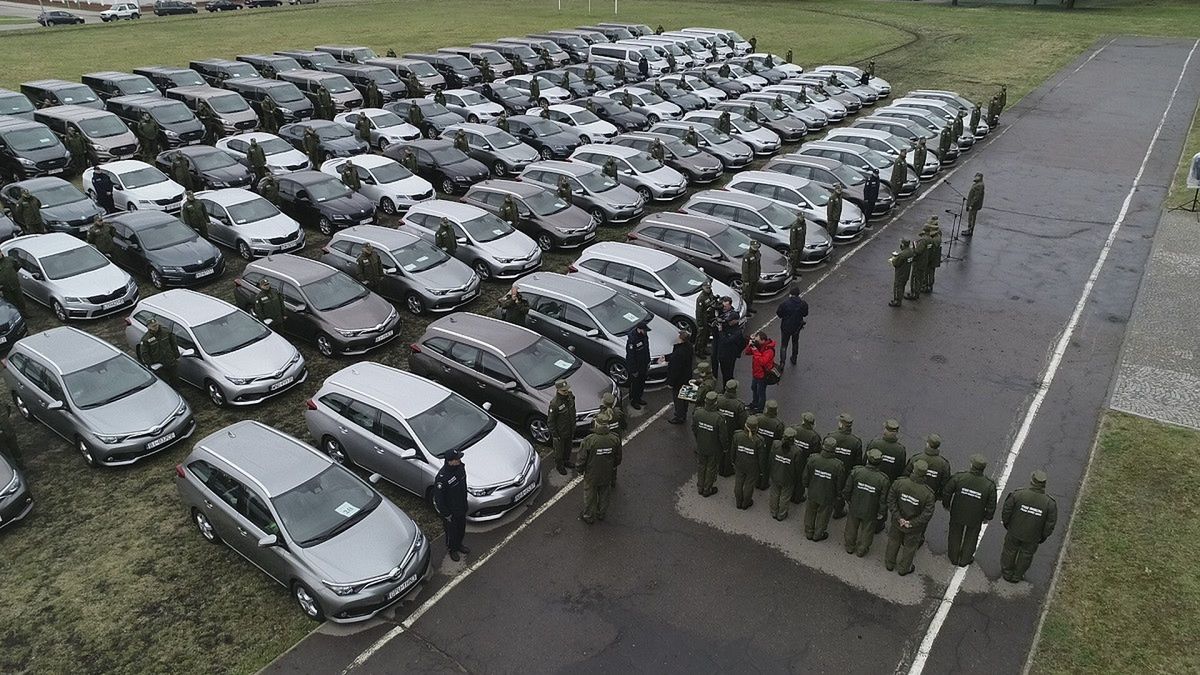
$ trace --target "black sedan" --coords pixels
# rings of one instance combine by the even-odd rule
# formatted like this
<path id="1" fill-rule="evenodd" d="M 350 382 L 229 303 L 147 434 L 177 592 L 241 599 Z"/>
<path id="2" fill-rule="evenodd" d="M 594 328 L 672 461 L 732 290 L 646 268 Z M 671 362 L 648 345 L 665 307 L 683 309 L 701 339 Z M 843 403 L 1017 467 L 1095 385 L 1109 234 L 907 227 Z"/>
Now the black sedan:
<path id="1" fill-rule="evenodd" d="M 357 138 L 353 132 L 340 124 L 326 120 L 308 120 L 284 125 L 279 130 L 278 135 L 302 152 L 306 152 L 304 142 L 305 131 L 310 128 L 316 133 L 324 161 L 336 157 L 348 157 L 366 153 L 370 149 L 367 143 Z"/>
<path id="2" fill-rule="evenodd" d="M 86 236 L 86 231 L 103 212 L 97 204 L 72 184 L 62 179 L 53 177 L 40 177 L 12 183 L 0 190 L 0 201 L 10 212 L 14 212 L 23 190 L 27 190 L 41 202 L 41 217 L 48 231 L 63 232 L 82 238 Z"/>
<path id="3" fill-rule="evenodd" d="M 543 159 L 565 159 L 582 144 L 579 133 L 567 126 L 533 115 L 520 115 L 508 118 L 509 133 L 536 150 Z"/>
<path id="4" fill-rule="evenodd" d="M 595 90 L 602 91 L 616 88 L 622 85 L 614 76 L 605 70 L 598 68 L 595 64 L 591 64 L 593 69 L 594 77 Z M 573 73 L 582 79 L 586 76 L 586 72 L 589 64 L 583 63 L 565 66 L 563 70 Z"/>
<path id="5" fill-rule="evenodd" d="M 218 248 L 173 216 L 164 212 L 151 210 L 140 210 L 118 214 L 107 219 L 115 228 L 114 245 L 114 262 L 132 272 L 148 277 L 153 285 L 159 289 L 174 286 L 189 286 L 207 282 L 220 276 L 225 266 L 224 258 Z"/>
<path id="6" fill-rule="evenodd" d="M 402 144 L 393 144 L 384 151 L 383 155 L 402 162 L 405 148 L 412 150 L 417 162 L 417 174 L 429 181 L 446 194 L 464 193 L 474 184 L 487 179 L 490 175 L 488 167 L 454 147 L 451 142 L 439 140 L 421 140 Z"/>
<path id="7" fill-rule="evenodd" d="M 206 3 L 205 8 L 208 12 L 216 12 L 242 9 L 243 5 L 232 0 L 211 0 L 210 2 Z"/>
<path id="8" fill-rule="evenodd" d="M 289 173 L 279 177 L 279 193 L 282 211 L 304 225 L 315 225 L 321 233 L 330 236 L 337 230 L 359 225 L 369 224 L 375 221 L 376 204 L 369 198 L 349 189 L 338 179 L 326 173 L 308 170 Z"/>
<path id="9" fill-rule="evenodd" d="M 657 88 L 651 83 L 650 88 L 661 97 L 677 105 L 687 112 L 703 109 L 707 107 L 705 100 L 692 92 L 683 89 L 673 82 L 668 81 L 664 82 L 656 82 Z"/>
<path id="10" fill-rule="evenodd" d="M 451 111 L 434 101 L 425 99 L 404 99 L 385 104 L 384 109 L 394 113 L 420 129 L 425 138 L 432 139 L 437 138 L 449 125 L 465 122 L 465 118 Z M 420 121 L 414 121 L 412 108 L 420 109 Z"/>
<path id="11" fill-rule="evenodd" d="M 83 18 L 68 11 L 56 10 L 41 12 L 36 18 L 36 22 L 44 27 L 59 25 L 81 25 L 86 22 Z"/>
<path id="12" fill-rule="evenodd" d="M 616 126 L 620 132 L 640 131 L 648 129 L 650 125 L 647 116 L 626 107 L 617 100 L 604 96 L 592 96 L 584 98 L 576 99 L 572 103 L 591 110 L 597 117 Z"/>
<path id="13" fill-rule="evenodd" d="M 527 94 L 509 85 L 498 82 L 470 86 L 469 89 L 477 92 L 489 100 L 501 106 L 508 115 L 517 115 L 525 113 L 531 105 Z"/>
<path id="14" fill-rule="evenodd" d="M 710 85 L 726 93 L 729 97 L 735 98 L 752 90 L 748 85 L 720 75 L 716 69 L 701 69 L 699 70 L 689 71 L 688 74 L 698 77 Z"/>
<path id="15" fill-rule="evenodd" d="M 158 155 L 155 163 L 160 170 L 171 176 L 172 164 L 177 156 L 181 156 L 187 161 L 192 190 L 202 190 L 241 187 L 249 187 L 254 179 L 250 170 L 224 151 L 211 146 L 195 145 L 166 150 Z"/>

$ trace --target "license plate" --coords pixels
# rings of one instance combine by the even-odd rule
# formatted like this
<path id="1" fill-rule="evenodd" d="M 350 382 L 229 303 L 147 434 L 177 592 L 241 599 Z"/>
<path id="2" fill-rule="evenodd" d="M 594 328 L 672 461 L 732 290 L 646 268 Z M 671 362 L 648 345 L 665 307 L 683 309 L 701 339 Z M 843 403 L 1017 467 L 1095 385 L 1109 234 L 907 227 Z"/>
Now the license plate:
<path id="1" fill-rule="evenodd" d="M 270 391 L 275 391 L 287 386 L 293 382 L 296 377 L 292 376 L 279 381 L 275 383 L 270 386 Z"/>
<path id="2" fill-rule="evenodd" d="M 198 278 L 201 278 L 209 276 L 215 273 L 215 269 L 208 269 L 206 270 L 201 270 L 194 275 Z"/>
<path id="3" fill-rule="evenodd" d="M 176 432 L 171 432 L 159 438 L 149 442 L 146 445 L 146 449 L 150 450 L 161 446 L 176 438 Z"/>
<path id="4" fill-rule="evenodd" d="M 376 338 L 375 341 L 376 343 L 380 343 L 394 335 L 394 331 L 387 331 Z"/>
<path id="5" fill-rule="evenodd" d="M 53 168 L 55 169 L 50 169 L 46 171 L 47 175 L 53 175 L 62 173 L 65 169 L 63 168 Z"/>
<path id="6" fill-rule="evenodd" d="M 403 581 L 399 586 L 398 586 L 390 591 L 386 596 L 387 600 L 391 600 L 397 597 L 402 593 L 415 584 L 418 578 L 416 574 Z"/>
<path id="7" fill-rule="evenodd" d="M 519 502 L 533 492 L 536 487 L 537 487 L 537 483 L 535 482 L 523 489 L 514 497 L 513 502 Z"/>
<path id="8" fill-rule="evenodd" d="M 103 310 L 108 310 L 117 308 L 124 304 L 124 300 L 117 300 L 105 303 L 101 306 Z"/>

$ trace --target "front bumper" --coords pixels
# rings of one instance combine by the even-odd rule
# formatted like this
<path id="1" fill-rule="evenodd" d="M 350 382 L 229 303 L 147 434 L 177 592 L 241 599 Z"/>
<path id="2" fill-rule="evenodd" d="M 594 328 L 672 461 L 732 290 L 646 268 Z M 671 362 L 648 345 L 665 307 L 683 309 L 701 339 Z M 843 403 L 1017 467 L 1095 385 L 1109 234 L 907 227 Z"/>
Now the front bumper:
<path id="1" fill-rule="evenodd" d="M 346 596 L 338 596 L 322 584 L 317 588 L 312 589 L 317 596 L 323 607 L 327 608 L 327 616 L 332 623 L 353 623 L 369 620 L 385 609 L 395 604 L 418 588 L 428 573 L 430 561 L 430 550 L 427 538 L 419 554 L 409 567 L 410 572 L 395 582 L 373 586 L 358 595 L 352 600 L 347 600 Z"/>
<path id="2" fill-rule="evenodd" d="M 372 331 L 353 337 L 344 337 L 339 334 L 332 336 L 335 342 L 335 351 L 343 355 L 359 355 L 385 345 L 399 336 L 399 316 L 397 315 L 380 329 Z"/>
<path id="3" fill-rule="evenodd" d="M 227 393 L 226 399 L 230 405 L 242 406 L 255 404 L 285 392 L 306 380 L 308 373 L 304 360 L 300 360 L 279 377 L 266 380 L 258 380 L 245 385 L 235 385 L 226 380 L 219 383 Z"/>
<path id="4" fill-rule="evenodd" d="M 33 498 L 22 476 L 22 485 L 16 493 L 0 499 L 0 529 L 9 526 L 25 518 L 33 508 Z"/>
<path id="5" fill-rule="evenodd" d="M 221 258 L 213 265 L 196 269 L 182 268 L 182 272 L 175 272 L 159 271 L 165 285 L 181 287 L 194 285 L 206 282 L 220 276 L 225 269 L 225 258 Z"/>
<path id="6" fill-rule="evenodd" d="M 276 244 L 269 241 L 254 241 L 250 242 L 250 247 L 253 255 L 257 257 L 262 257 L 274 254 L 287 252 L 303 248 L 305 244 L 305 234 L 303 230 L 299 230 L 298 234 L 286 241 Z"/>
<path id="7" fill-rule="evenodd" d="M 534 499 L 540 492 L 543 485 L 540 456 L 535 458 L 525 478 L 520 484 L 498 489 L 490 495 L 483 497 L 468 496 L 468 511 L 467 522 L 478 523 L 493 521 L 501 518 L 520 505 Z"/>
<path id="8" fill-rule="evenodd" d="M 196 426 L 193 416 L 189 413 L 173 420 L 155 437 L 142 437 L 111 445 L 102 443 L 93 436 L 89 444 L 93 447 L 97 462 L 104 466 L 120 466 L 129 465 L 165 450 L 189 437 L 194 431 Z"/>
<path id="9" fill-rule="evenodd" d="M 127 289 L 122 297 L 108 302 L 97 304 L 85 301 L 79 303 L 60 301 L 69 319 L 94 319 L 120 312 L 136 304 L 140 298 L 136 285 L 132 290 Z"/>
<path id="10" fill-rule="evenodd" d="M 488 265 L 492 267 L 492 274 L 495 279 L 515 279 L 526 274 L 536 271 L 541 265 L 542 261 L 541 257 L 538 256 L 531 260 L 503 264 L 492 261 L 488 261 Z"/>

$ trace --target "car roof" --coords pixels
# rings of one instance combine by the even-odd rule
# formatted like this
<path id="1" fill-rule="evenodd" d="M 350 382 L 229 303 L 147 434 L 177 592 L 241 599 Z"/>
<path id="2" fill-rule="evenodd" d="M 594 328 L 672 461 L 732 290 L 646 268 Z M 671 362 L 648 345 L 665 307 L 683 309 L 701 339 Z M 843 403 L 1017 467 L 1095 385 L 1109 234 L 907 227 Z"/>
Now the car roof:
<path id="1" fill-rule="evenodd" d="M 622 158 L 627 158 L 643 154 L 643 151 L 625 146 L 606 144 L 591 143 L 582 145 L 573 153 L 592 152 Z"/>
<path id="2" fill-rule="evenodd" d="M 217 66 L 239 65 L 245 63 L 234 60 L 221 58 L 208 58 L 204 59 L 194 59 L 189 62 L 192 63 L 196 63 Z"/>
<path id="3" fill-rule="evenodd" d="M 211 146 L 198 144 L 196 145 L 186 145 L 170 149 L 167 151 L 187 156 L 199 156 L 210 155 L 216 153 L 220 153 L 227 156 L 229 155 L 224 150 Z M 222 92 L 227 90 L 218 90 Z"/>
<path id="4" fill-rule="evenodd" d="M 106 217 L 107 222 L 121 224 L 135 231 L 169 221 L 175 221 L 179 219 L 165 212 L 147 209 L 120 213 Z"/>
<path id="5" fill-rule="evenodd" d="M 476 133 L 485 136 L 503 132 L 497 127 L 479 123 L 462 122 L 453 124 L 448 126 L 447 130 L 453 129 L 455 130 L 459 129 Z"/>
<path id="6" fill-rule="evenodd" d="M 352 156 L 346 159 L 359 167 L 371 169 L 386 165 L 397 164 L 395 160 L 385 156 L 368 153 Z"/>
<path id="7" fill-rule="evenodd" d="M 565 113 L 569 115 L 576 114 L 585 110 L 582 106 L 570 103 L 561 103 L 557 104 L 549 105 L 549 109 Z"/>
<path id="8" fill-rule="evenodd" d="M 865 146 L 831 140 L 825 140 L 821 139 L 808 142 L 801 146 L 798 152 L 802 152 L 811 147 L 820 148 L 822 147 L 835 150 L 850 152 L 856 154 L 864 152 L 868 150 Z"/>
<path id="9" fill-rule="evenodd" d="M 314 47 L 315 50 L 330 49 L 363 49 L 367 47 L 359 45 L 333 44 L 321 44 Z"/>
<path id="10" fill-rule="evenodd" d="M 463 203 L 438 198 L 415 204 L 409 209 L 409 213 L 427 213 L 439 216 L 444 216 L 456 221 L 467 220 L 487 214 L 487 212 L 475 206 Z"/>
<path id="11" fill-rule="evenodd" d="M 59 187 L 64 183 L 69 184 L 68 182 L 58 177 L 43 176 L 39 177 L 26 179 L 18 182 L 9 184 L 3 187 L 7 190 L 12 187 L 19 187 L 23 189 L 27 189 L 32 192 L 47 189 L 54 187 Z"/>
<path id="12" fill-rule="evenodd" d="M 87 246 L 86 242 L 64 232 L 51 232 L 43 234 L 25 235 L 13 238 L 4 243 L 5 250 L 18 246 L 31 255 L 38 258 L 68 251 Z"/>
<path id="13" fill-rule="evenodd" d="M 452 141 L 437 139 L 415 139 L 417 140 L 407 141 L 401 144 L 396 144 L 402 147 L 409 147 L 417 149 L 423 149 L 431 152 L 435 150 L 443 149 L 449 147 L 453 147 Z"/>
<path id="14" fill-rule="evenodd" d="M 294 122 L 284 125 L 285 127 L 306 128 L 311 128 L 315 131 L 324 128 L 330 128 L 345 129 L 342 125 L 330 120 L 318 119 L 307 119 Z"/>
<path id="15" fill-rule="evenodd" d="M 723 232 L 731 226 L 729 222 L 722 219 L 713 217 L 686 213 L 666 212 L 660 212 L 648 215 L 642 219 L 636 229 L 642 229 L 648 226 L 666 226 L 675 229 L 710 236 Z"/>
<path id="16" fill-rule="evenodd" d="M 169 104 L 177 106 L 180 102 L 174 99 L 166 98 L 158 94 L 134 94 L 114 97 L 109 99 L 109 103 L 124 103 L 144 107 L 150 107 L 161 106 Z"/>
<path id="17" fill-rule="evenodd" d="M 333 241 L 345 239 L 360 242 L 370 242 L 374 244 L 378 244 L 389 251 L 409 245 L 421 239 L 416 235 L 403 230 L 377 225 L 356 225 L 339 231 L 332 237 Z"/>
<path id="18" fill-rule="evenodd" d="M 812 182 L 808 179 L 780 172 L 754 170 L 739 173 L 732 177 L 730 182 L 735 182 L 741 180 L 751 181 L 770 184 L 781 185 L 786 187 L 798 189 L 803 187 Z"/>
<path id="19" fill-rule="evenodd" d="M 96 71 L 98 72 L 85 73 L 80 77 L 90 77 L 102 79 L 125 79 L 140 78 L 144 76 L 118 71 Z"/>
<path id="20" fill-rule="evenodd" d="M 546 192 L 545 188 L 533 184 L 513 180 L 495 179 L 488 179 L 475 184 L 472 188 L 478 187 L 514 195 L 520 197 L 528 197 L 540 193 Z"/>
<path id="21" fill-rule="evenodd" d="M 28 350 L 40 356 L 59 374 L 70 374 L 106 360 L 114 355 L 123 353 L 108 342 L 72 326 L 59 326 L 21 339 L 19 344 Z"/>
<path id="22" fill-rule="evenodd" d="M 279 177 L 297 182 L 305 186 L 321 183 L 326 183 L 332 180 L 335 181 L 338 179 L 326 173 L 316 170 L 300 170 L 285 174 Z"/>
<path id="23" fill-rule="evenodd" d="M 179 319 L 186 319 L 189 325 L 199 325 L 226 316 L 238 309 L 236 307 L 218 298 L 188 289 L 172 289 L 143 298 L 138 306 L 147 307 L 170 314 Z"/>
<path id="24" fill-rule="evenodd" d="M 709 201 L 742 206 L 758 210 L 774 202 L 774 200 L 752 194 L 723 189 L 721 190 L 707 190 L 695 193 L 689 201 L 689 204 L 696 201 Z"/>
<path id="25" fill-rule="evenodd" d="M 829 169 L 837 168 L 845 163 L 835 159 L 810 155 L 803 155 L 792 153 L 773 158 L 770 163 L 781 162 L 791 163 L 812 166 L 818 166 Z"/>
<path id="26" fill-rule="evenodd" d="M 507 357 L 529 346 L 542 338 L 539 334 L 528 329 L 505 321 L 467 312 L 459 312 L 438 318 L 427 327 L 426 336 L 446 335 L 468 342 L 489 347 Z"/>
<path id="27" fill-rule="evenodd" d="M 614 290 L 576 275 L 569 275 L 551 272 L 543 272 L 539 271 L 521 278 L 515 283 L 524 291 L 555 297 L 567 301 L 577 301 L 585 307 L 591 307 L 610 298 L 616 294 Z"/>
<path id="28" fill-rule="evenodd" d="M 261 198 L 258 194 L 243 188 L 223 188 L 223 189 L 203 191 L 194 194 L 197 198 L 206 199 L 222 206 L 229 206 L 244 203 L 252 200 Z"/>
<path id="29" fill-rule="evenodd" d="M 533 163 L 529 165 L 528 169 L 540 169 L 573 176 L 577 176 L 591 173 L 598 170 L 594 165 L 557 160 L 541 160 Z"/>
<path id="30" fill-rule="evenodd" d="M 252 140 L 264 141 L 265 140 L 277 139 L 282 140 L 278 135 L 259 131 L 251 131 L 230 136 L 226 136 L 223 140 L 237 139 L 244 140 L 248 143 Z"/>
<path id="31" fill-rule="evenodd" d="M 324 263 L 308 258 L 291 254 L 278 254 L 259 259 L 247 265 L 247 270 L 258 269 L 293 282 L 300 286 L 329 277 L 337 271 Z"/>
<path id="32" fill-rule="evenodd" d="M 598 242 L 586 248 L 580 258 L 593 257 L 601 257 L 608 260 L 656 270 L 663 269 L 679 259 L 675 256 L 665 252 L 622 242 Z"/>
<path id="33" fill-rule="evenodd" d="M 118 174 L 122 174 L 146 168 L 150 165 L 140 160 L 135 160 L 128 159 L 124 160 L 118 160 L 101 164 L 96 167 Z"/>
<path id="34" fill-rule="evenodd" d="M 76 87 L 81 86 L 86 86 L 81 83 L 68 81 L 60 79 L 43 79 L 39 80 L 29 81 L 21 83 L 22 86 L 28 86 L 49 89 L 60 88 L 66 86 Z"/>
<path id="35" fill-rule="evenodd" d="M 333 462 L 296 439 L 257 421 L 243 420 L 228 426 L 200 440 L 195 447 L 226 462 L 259 485 L 271 497 L 275 497 L 305 482 L 331 466 Z"/>
<path id="36" fill-rule="evenodd" d="M 420 414 L 451 395 L 450 390 L 434 382 L 412 373 L 369 361 L 363 361 L 339 370 L 326 378 L 317 396 L 328 387 L 340 388 L 353 394 L 372 399 L 389 407 L 403 418 L 407 419 Z"/>
<path id="37" fill-rule="evenodd" d="M 853 126 L 851 127 L 842 127 L 830 130 L 827 135 L 831 137 L 830 140 L 839 136 L 858 136 L 878 139 L 881 140 L 889 140 L 894 135 L 889 132 L 881 130 Z"/>

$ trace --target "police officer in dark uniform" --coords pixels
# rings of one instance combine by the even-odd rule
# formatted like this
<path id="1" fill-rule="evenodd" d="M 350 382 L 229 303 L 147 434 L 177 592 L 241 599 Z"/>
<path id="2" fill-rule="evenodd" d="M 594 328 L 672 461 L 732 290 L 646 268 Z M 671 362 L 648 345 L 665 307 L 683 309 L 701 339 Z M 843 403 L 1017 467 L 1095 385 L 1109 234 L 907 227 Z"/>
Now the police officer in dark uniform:
<path id="1" fill-rule="evenodd" d="M 462 461 L 462 453 L 453 449 L 443 454 L 444 464 L 435 477 L 433 494 L 435 509 L 444 520 L 446 543 L 449 556 L 453 561 L 459 561 L 462 555 L 469 555 L 470 551 L 463 543 L 465 532 L 467 508 L 467 480 L 465 467 Z"/>
<path id="2" fill-rule="evenodd" d="M 646 403 L 643 398 L 643 394 L 651 358 L 650 353 L 648 333 L 650 329 L 648 321 L 642 321 L 629 333 L 626 346 L 626 365 L 629 375 L 630 397 L 630 405 L 636 410 L 640 410 Z"/>

